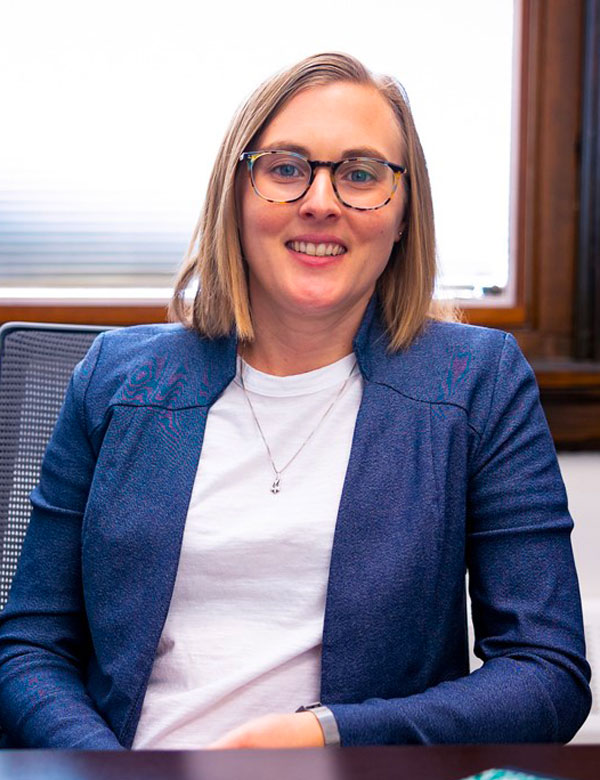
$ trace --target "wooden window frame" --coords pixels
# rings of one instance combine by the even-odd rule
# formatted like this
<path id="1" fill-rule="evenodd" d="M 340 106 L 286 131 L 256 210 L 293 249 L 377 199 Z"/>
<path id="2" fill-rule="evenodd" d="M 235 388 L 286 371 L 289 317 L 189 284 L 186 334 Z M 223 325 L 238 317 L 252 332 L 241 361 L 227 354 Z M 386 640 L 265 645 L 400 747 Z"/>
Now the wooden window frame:
<path id="1" fill-rule="evenodd" d="M 516 259 L 516 306 L 503 309 L 465 308 L 466 319 L 472 323 L 504 327 L 514 334 L 535 370 L 545 411 L 558 449 L 600 449 L 600 34 L 600 0 L 520 0 L 519 9 L 521 40 L 517 190 Z"/>
<path id="2" fill-rule="evenodd" d="M 543 405 L 558 449 L 600 449 L 600 42 L 600 0 L 515 0 L 519 47 L 517 69 L 519 119 L 516 150 L 515 211 L 516 300 L 513 306 L 464 307 L 465 319 L 474 324 L 504 328 L 514 334 L 536 372 Z M 165 320 L 166 306 L 133 301 L 60 302 L 0 302 L 0 322 L 14 320 L 126 325 Z"/>

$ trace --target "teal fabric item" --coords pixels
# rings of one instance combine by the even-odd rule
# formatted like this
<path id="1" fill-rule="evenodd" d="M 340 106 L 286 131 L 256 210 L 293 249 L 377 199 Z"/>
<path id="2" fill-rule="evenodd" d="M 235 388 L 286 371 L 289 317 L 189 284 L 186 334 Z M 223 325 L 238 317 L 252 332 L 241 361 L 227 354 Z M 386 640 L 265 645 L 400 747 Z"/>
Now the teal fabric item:
<path id="1" fill-rule="evenodd" d="M 532 774 L 518 770 L 508 769 L 490 769 L 463 779 L 464 780 L 552 780 L 554 779 L 546 775 Z"/>
<path id="2" fill-rule="evenodd" d="M 320 700 L 334 712 L 343 745 L 472 742 L 568 741 L 590 709 L 589 668 L 585 660 L 579 592 L 570 543 L 571 522 L 553 445 L 540 405 L 534 376 L 510 334 L 458 324 L 431 322 L 407 350 L 390 355 L 376 299 L 371 300 L 353 346 L 365 382 L 334 536 L 324 625 Z M 33 514 L 9 600 L 0 618 L 0 721 L 14 746 L 96 749 L 130 748 L 174 584 L 183 530 L 209 408 L 235 376 L 236 338 L 208 340 L 174 325 L 128 327 L 102 334 L 75 371 L 32 498 Z M 477 654 L 486 662 L 469 676 L 464 572 L 469 569 Z"/>

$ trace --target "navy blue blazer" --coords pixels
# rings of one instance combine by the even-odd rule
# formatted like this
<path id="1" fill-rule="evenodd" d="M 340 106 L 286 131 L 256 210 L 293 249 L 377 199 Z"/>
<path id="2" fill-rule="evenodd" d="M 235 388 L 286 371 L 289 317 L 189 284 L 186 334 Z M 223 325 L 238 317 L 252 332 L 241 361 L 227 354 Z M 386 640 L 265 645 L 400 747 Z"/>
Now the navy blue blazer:
<path id="1" fill-rule="evenodd" d="M 353 345 L 365 383 L 336 525 L 330 568 L 323 636 L 321 698 L 337 719 L 343 745 L 468 742 L 569 741 L 590 709 L 589 668 L 585 660 L 579 592 L 570 543 L 571 521 L 550 435 L 540 406 L 534 376 L 510 334 L 457 324 L 431 322 L 408 349 L 390 355 L 376 303 L 371 301 Z M 0 621 L 0 721 L 15 746 L 106 749 L 131 746 L 174 583 L 186 514 L 210 407 L 235 376 L 236 338 L 208 340 L 178 326 L 156 325 L 127 328 L 102 334 L 76 369 L 44 461 L 40 484 L 32 494 L 33 513 L 10 597 Z M 469 675 L 465 587 L 467 569 L 480 669 Z"/>

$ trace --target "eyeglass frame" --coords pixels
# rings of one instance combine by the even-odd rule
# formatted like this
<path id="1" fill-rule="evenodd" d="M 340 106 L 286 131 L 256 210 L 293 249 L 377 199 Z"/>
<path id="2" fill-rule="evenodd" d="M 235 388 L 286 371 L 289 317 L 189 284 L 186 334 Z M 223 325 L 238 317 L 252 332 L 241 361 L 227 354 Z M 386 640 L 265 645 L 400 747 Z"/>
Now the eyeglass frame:
<path id="1" fill-rule="evenodd" d="M 330 161 L 311 160 L 298 153 L 285 150 L 261 150 L 244 152 L 239 157 L 239 162 L 246 160 L 251 184 L 255 193 L 265 201 L 280 205 L 296 202 L 305 196 L 314 181 L 316 167 L 327 167 L 330 172 L 331 181 L 334 192 L 340 203 L 346 207 L 361 211 L 367 211 L 378 210 L 389 203 L 397 190 L 399 177 L 409 172 L 405 166 L 395 164 L 383 159 L 367 157 L 353 157 L 345 158 L 336 162 Z M 354 206 L 345 202 L 338 191 L 335 182 L 334 176 L 336 171 L 344 162 L 367 161 L 380 163 L 389 167 L 394 175 L 394 182 L 392 190 L 387 199 L 381 205 L 370 207 L 364 207 Z M 298 196 L 289 200 L 282 201 L 268 198 L 258 191 L 254 180 L 253 171 L 254 162 L 261 157 L 274 154 L 285 154 L 299 159 L 307 163 L 312 170 L 305 190 Z"/>

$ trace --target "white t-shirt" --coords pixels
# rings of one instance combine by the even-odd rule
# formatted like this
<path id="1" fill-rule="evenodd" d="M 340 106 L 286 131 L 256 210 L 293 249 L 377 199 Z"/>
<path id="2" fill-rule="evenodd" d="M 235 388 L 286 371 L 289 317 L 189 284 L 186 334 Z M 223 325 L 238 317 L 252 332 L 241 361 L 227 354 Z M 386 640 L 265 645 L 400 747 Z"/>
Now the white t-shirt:
<path id="1" fill-rule="evenodd" d="M 203 446 L 188 511 L 178 571 L 168 615 L 160 639 L 133 748 L 186 749 L 200 748 L 251 718 L 272 712 L 293 712 L 299 705 L 319 700 L 322 632 L 333 534 L 362 390 L 362 378 L 352 354 L 328 366 L 296 376 L 279 377 L 262 373 L 244 363 L 244 382 L 277 467 L 281 470 L 311 433 L 353 369 L 344 391 L 308 443 L 282 475 L 279 494 L 270 492 L 275 474 L 239 380 L 240 358 L 236 377 L 209 411 Z"/>

